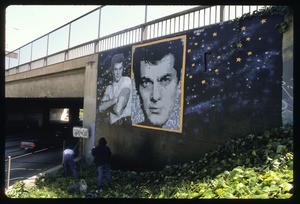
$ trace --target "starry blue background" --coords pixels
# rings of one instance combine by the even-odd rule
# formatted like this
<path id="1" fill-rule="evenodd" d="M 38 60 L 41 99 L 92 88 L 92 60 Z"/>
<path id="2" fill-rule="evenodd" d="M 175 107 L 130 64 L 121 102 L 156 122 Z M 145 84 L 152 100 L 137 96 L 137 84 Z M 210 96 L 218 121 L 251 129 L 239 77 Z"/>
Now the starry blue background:
<path id="1" fill-rule="evenodd" d="M 281 91 L 282 69 L 282 35 L 276 29 L 276 25 L 283 20 L 281 17 L 265 17 L 256 17 L 239 22 L 229 22 L 200 29 L 188 34 L 188 41 L 186 58 L 185 96 L 184 119 L 184 135 L 203 135 L 202 139 L 209 140 L 220 137 L 219 135 L 233 136 L 242 132 L 244 133 L 266 128 L 281 124 Z M 205 52 L 211 53 L 206 58 L 207 60 L 205 68 L 203 57 Z"/>

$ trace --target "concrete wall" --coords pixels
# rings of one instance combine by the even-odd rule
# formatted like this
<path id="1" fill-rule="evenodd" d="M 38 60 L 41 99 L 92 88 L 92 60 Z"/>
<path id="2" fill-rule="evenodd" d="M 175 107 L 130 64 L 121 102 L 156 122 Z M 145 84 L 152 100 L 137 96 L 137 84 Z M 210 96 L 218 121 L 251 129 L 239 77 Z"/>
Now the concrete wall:
<path id="1" fill-rule="evenodd" d="M 294 89 L 293 91 L 294 85 L 294 79 L 293 75 L 294 65 L 293 66 L 294 59 L 294 55 L 293 51 L 294 47 L 294 23 L 292 15 L 291 17 L 292 23 L 286 31 L 283 36 L 282 53 L 283 63 L 283 67 L 282 88 L 282 116 L 283 124 L 287 124 L 288 123 L 293 124 L 294 117 L 293 110 L 294 99 L 293 97 Z"/>
<path id="2" fill-rule="evenodd" d="M 5 89 L 5 97 L 17 97 L 24 98 L 28 97 L 33 98 L 41 98 L 45 97 L 52 98 L 79 97 L 84 97 L 85 74 L 85 70 L 86 62 L 93 60 L 97 55 L 93 55 L 84 57 L 77 59 L 64 62 L 20 73 L 14 75 L 6 76 Z"/>

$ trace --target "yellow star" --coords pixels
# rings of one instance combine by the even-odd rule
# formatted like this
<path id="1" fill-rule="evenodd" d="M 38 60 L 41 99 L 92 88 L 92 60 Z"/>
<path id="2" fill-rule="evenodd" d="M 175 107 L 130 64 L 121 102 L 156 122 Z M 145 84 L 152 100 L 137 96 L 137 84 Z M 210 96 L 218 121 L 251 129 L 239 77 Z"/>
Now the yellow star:
<path id="1" fill-rule="evenodd" d="M 193 44 L 197 46 L 199 44 L 196 42 Z"/>
<path id="2" fill-rule="evenodd" d="M 221 58 L 220 54 L 218 57 L 217 55 L 217 59 L 221 59 Z"/>
<path id="3" fill-rule="evenodd" d="M 195 63 L 193 63 L 192 66 L 193 68 L 195 65 Z"/>
<path id="4" fill-rule="evenodd" d="M 246 26 L 242 26 L 241 29 L 241 31 L 245 31 L 246 30 Z"/>
<path id="5" fill-rule="evenodd" d="M 261 22 L 263 24 L 267 22 L 266 19 L 262 19 Z"/>
<path id="6" fill-rule="evenodd" d="M 236 57 L 236 62 L 241 62 L 242 59 L 239 57 L 237 59 Z"/>
<path id="7" fill-rule="evenodd" d="M 215 31 L 212 35 L 214 36 L 212 37 L 216 37 L 217 35 L 217 33 Z"/>
<path id="8" fill-rule="evenodd" d="M 237 42 L 237 47 L 242 47 L 243 46 L 241 42 L 239 42 L 238 44 Z"/>
<path id="9" fill-rule="evenodd" d="M 248 37 L 247 36 L 246 41 L 250 41 L 251 39 L 252 38 Z"/>
<path id="10" fill-rule="evenodd" d="M 215 73 L 218 73 L 220 71 L 217 69 L 215 69 Z"/>
<path id="11" fill-rule="evenodd" d="M 212 48 L 208 47 L 206 48 L 209 50 Z"/>
<path id="12" fill-rule="evenodd" d="M 202 80 L 201 83 L 202 85 L 206 83 L 206 80 Z"/>
<path id="13" fill-rule="evenodd" d="M 252 55 L 252 51 L 248 51 L 247 55 L 249 56 Z"/>
<path id="14" fill-rule="evenodd" d="M 188 49 L 187 52 L 190 53 L 191 51 L 191 49 Z"/>

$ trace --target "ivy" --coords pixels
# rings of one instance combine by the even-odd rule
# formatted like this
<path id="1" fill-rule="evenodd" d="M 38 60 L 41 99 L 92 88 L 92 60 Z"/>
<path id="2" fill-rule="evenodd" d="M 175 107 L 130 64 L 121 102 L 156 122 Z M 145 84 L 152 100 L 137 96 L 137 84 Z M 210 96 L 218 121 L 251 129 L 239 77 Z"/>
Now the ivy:
<path id="1" fill-rule="evenodd" d="M 261 198 L 278 198 L 282 199 L 291 198 L 293 194 L 293 127 L 290 125 L 266 131 L 263 135 L 250 135 L 237 138 L 230 138 L 227 143 L 212 151 L 207 153 L 197 161 L 193 161 L 181 164 L 166 166 L 163 170 L 159 171 L 140 172 L 113 170 L 112 175 L 114 183 L 113 189 L 105 188 L 98 194 L 94 194 L 95 197 L 102 198 L 149 198 L 153 199 L 164 198 L 194 199 L 209 198 L 225 198 L 229 199 L 236 198 Z M 62 172 L 55 174 L 45 175 L 37 179 L 34 187 L 26 187 L 23 182 L 15 184 L 13 188 L 6 193 L 8 197 L 15 198 L 85 198 L 89 194 L 81 193 L 72 193 L 67 190 L 75 181 L 70 177 L 67 178 L 60 176 Z M 93 191 L 97 186 L 97 168 L 93 165 L 82 168 L 82 175 L 87 183 L 89 192 Z"/>

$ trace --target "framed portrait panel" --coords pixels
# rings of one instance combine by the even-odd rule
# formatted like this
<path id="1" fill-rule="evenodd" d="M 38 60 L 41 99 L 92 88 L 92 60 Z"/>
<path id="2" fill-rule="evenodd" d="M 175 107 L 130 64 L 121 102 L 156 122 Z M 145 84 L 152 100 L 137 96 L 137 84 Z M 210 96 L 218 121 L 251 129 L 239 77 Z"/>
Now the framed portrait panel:
<path id="1" fill-rule="evenodd" d="M 182 133 L 183 113 L 184 87 L 186 43 L 186 35 L 177 36 L 132 46 L 131 68 L 132 90 L 132 108 L 131 117 L 132 125 L 137 127 Z"/>

